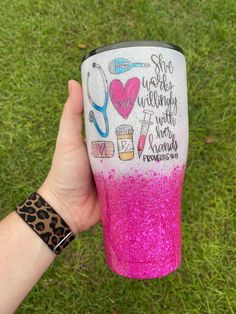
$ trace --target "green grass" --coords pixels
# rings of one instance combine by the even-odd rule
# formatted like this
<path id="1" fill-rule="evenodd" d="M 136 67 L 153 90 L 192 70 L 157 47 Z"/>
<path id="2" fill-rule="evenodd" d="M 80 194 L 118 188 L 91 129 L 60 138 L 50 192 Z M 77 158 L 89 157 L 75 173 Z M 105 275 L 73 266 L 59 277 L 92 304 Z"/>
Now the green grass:
<path id="1" fill-rule="evenodd" d="M 27 0 L 2 0 L 0 10 L 0 167 L 1 171 L 0 186 L 0 217 L 4 216 L 31 191 L 36 189 L 45 177 L 50 166 L 60 116 L 67 93 L 67 81 L 72 78 L 80 80 L 79 66 L 84 53 L 100 45 L 124 40 L 147 39 L 164 40 L 175 43 L 184 48 L 188 64 L 190 136 L 189 155 L 183 200 L 183 259 L 181 268 L 169 277 L 147 281 L 129 280 L 109 272 L 104 260 L 101 226 L 97 226 L 81 235 L 54 263 L 26 299 L 17 312 L 21 314 L 46 313 L 50 314 L 71 313 L 103 313 L 120 314 L 163 313 L 167 314 L 200 313 L 236 313 L 236 211 L 236 111 L 235 106 L 236 84 L 235 66 L 236 62 L 236 0 L 175 1 L 117 0 L 110 1 L 74 0 Z M 213 144 L 207 144 L 204 139 L 210 136 L 213 140 Z M 88 44 L 85 50 L 78 49 L 80 43 Z"/>

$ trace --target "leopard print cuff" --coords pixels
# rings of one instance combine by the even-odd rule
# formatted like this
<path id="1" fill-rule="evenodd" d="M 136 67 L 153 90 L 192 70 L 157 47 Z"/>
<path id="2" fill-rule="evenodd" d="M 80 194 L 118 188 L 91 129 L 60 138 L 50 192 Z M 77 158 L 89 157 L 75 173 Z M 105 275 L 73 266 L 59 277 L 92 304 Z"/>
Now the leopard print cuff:
<path id="1" fill-rule="evenodd" d="M 63 250 L 75 237 L 73 233 L 67 224 L 57 212 L 37 193 L 33 192 L 24 202 L 16 207 L 16 211 L 21 218 L 31 227 L 48 246 L 55 254 L 59 255 Z"/>

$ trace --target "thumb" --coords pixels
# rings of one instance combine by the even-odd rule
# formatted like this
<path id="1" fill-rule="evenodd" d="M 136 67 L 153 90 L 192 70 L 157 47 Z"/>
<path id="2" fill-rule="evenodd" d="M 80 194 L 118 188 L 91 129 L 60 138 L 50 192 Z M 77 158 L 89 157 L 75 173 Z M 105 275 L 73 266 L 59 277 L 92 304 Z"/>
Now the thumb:
<path id="1" fill-rule="evenodd" d="M 68 90 L 69 96 L 65 105 L 65 107 L 67 106 L 71 107 L 70 108 L 74 113 L 75 114 L 81 115 L 83 110 L 82 97 L 82 90 L 81 86 L 78 82 L 74 80 L 70 80 L 68 83 Z"/>
<path id="2" fill-rule="evenodd" d="M 82 120 L 83 104 L 82 89 L 79 83 L 73 79 L 68 82 L 68 89 L 69 95 L 64 107 L 64 109 L 61 117 L 59 131 L 57 140 L 57 144 L 68 145 L 72 146 L 76 145 L 80 145 L 83 143 L 82 128 Z"/>

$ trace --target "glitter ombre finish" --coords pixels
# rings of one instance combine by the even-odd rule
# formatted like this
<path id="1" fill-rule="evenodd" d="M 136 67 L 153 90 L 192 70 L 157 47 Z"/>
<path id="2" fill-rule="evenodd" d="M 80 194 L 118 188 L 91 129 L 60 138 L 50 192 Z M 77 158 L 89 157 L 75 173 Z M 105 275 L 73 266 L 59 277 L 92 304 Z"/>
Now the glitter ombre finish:
<path id="1" fill-rule="evenodd" d="M 116 179 L 116 171 L 111 171 L 108 176 L 101 174 L 95 174 L 95 178 L 98 189 L 101 205 L 103 209 L 103 214 L 102 218 L 104 231 L 104 239 L 107 262 L 112 271 L 127 277 L 145 279 L 165 276 L 177 269 L 180 264 L 181 258 L 181 202 L 182 186 L 185 167 L 175 167 L 170 176 L 161 176 L 154 172 L 144 175 L 138 172 L 133 176 L 125 175 Z"/>

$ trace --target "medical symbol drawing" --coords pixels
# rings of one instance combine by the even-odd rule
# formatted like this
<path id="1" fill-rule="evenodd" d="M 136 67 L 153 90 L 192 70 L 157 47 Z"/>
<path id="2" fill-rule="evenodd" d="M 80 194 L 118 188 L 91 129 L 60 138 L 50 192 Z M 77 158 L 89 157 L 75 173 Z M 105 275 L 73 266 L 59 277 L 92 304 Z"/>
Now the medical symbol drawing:
<path id="1" fill-rule="evenodd" d="M 152 125 L 151 118 L 154 113 L 153 111 L 145 109 L 144 111 L 143 109 L 144 116 L 143 120 L 139 121 L 141 122 L 141 129 L 138 142 L 137 151 L 138 149 L 138 154 L 139 158 L 140 158 L 144 150 L 147 137 L 150 125 Z"/>
<path id="2" fill-rule="evenodd" d="M 134 130 L 132 126 L 127 124 L 123 124 L 119 126 L 118 126 L 115 131 L 117 138 L 117 146 L 119 159 L 124 161 L 131 160 L 134 158 L 134 151 L 133 136 Z"/>
<path id="3" fill-rule="evenodd" d="M 91 154 L 92 154 L 94 158 L 109 158 L 113 157 L 115 149 L 114 146 L 113 142 L 109 141 L 92 141 L 91 144 Z"/>
<path id="4" fill-rule="evenodd" d="M 90 93 L 89 84 L 90 72 L 87 73 L 87 92 L 89 101 L 92 106 L 95 110 L 103 115 L 104 122 L 105 126 L 105 130 L 102 130 L 97 121 L 94 111 L 91 110 L 89 113 L 89 121 L 94 124 L 95 127 L 100 136 L 101 136 L 105 138 L 109 135 L 109 123 L 107 113 L 107 109 L 109 97 L 108 92 L 108 84 L 106 76 L 101 66 L 94 62 L 91 67 L 98 69 L 102 78 L 104 89 L 105 98 L 104 96 L 104 102 L 102 106 L 95 103 L 92 98 Z"/>
<path id="5" fill-rule="evenodd" d="M 94 125 L 95 129 L 102 138 L 107 138 L 109 135 L 109 120 L 107 112 L 109 100 L 109 97 L 116 111 L 123 119 L 127 120 L 133 109 L 139 93 L 141 84 L 139 77 L 133 77 L 124 82 L 118 79 L 112 79 L 109 84 L 106 75 L 102 67 L 93 61 L 92 68 L 97 71 L 102 80 L 104 99 L 96 103 L 91 96 L 90 84 L 92 84 L 90 76 L 90 72 L 87 72 L 87 94 L 89 102 L 92 107 L 88 115 L 89 121 Z M 115 131 L 117 147 L 117 152 L 119 159 L 125 161 L 132 160 L 134 157 L 134 151 L 135 149 L 133 136 L 134 128 L 131 124 L 122 124 L 116 127 Z M 95 158 L 113 158 L 115 151 L 114 142 L 101 139 L 102 140 L 96 140 L 91 142 L 91 155 Z M 108 68 L 111 74 L 121 74 L 138 67 L 148 68 L 151 64 L 143 63 L 133 63 L 125 58 L 117 58 L 110 61 Z M 151 119 L 154 112 L 150 110 L 143 110 L 144 116 L 143 120 L 141 120 L 141 128 L 137 146 L 136 147 L 139 159 L 140 158 L 144 150 L 145 145 L 150 125 L 152 124 Z"/>
<path id="6" fill-rule="evenodd" d="M 132 69 L 132 68 L 141 67 L 146 67 L 144 68 L 150 67 L 150 64 L 137 62 L 134 63 L 127 59 L 120 57 L 122 58 L 117 58 L 113 60 L 110 62 L 108 67 L 111 74 L 121 74 L 126 72 Z"/>
<path id="7" fill-rule="evenodd" d="M 126 82 L 125 86 L 123 86 L 122 82 L 119 80 L 115 79 L 111 81 L 109 88 L 110 97 L 113 104 L 118 113 L 125 119 L 127 119 L 131 112 L 133 108 L 139 92 L 140 86 L 140 81 L 137 77 L 133 77 Z"/>

